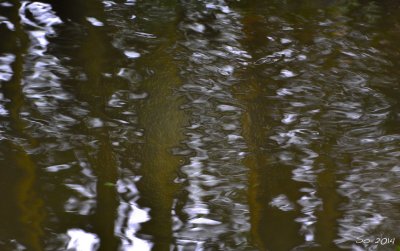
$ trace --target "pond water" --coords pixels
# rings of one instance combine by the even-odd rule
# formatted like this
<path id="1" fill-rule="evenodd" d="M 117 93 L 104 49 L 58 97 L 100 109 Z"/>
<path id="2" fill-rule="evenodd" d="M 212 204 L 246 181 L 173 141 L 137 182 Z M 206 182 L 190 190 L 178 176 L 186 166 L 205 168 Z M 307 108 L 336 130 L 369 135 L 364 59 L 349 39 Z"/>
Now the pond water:
<path id="1" fill-rule="evenodd" d="M 400 6 L 399 1 L 335 0 L 295 1 L 199 0 L 68 0 L 19 1 L 7 0 L 0 4 L 0 250 L 136 251 L 157 250 L 395 250 L 400 238 Z"/>

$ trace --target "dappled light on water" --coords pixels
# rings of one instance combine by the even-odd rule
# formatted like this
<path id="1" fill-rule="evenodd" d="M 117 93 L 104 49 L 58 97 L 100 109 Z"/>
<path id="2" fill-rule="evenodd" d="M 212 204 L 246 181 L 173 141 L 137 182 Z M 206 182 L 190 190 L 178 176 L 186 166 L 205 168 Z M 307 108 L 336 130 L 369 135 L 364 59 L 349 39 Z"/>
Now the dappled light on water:
<path id="1" fill-rule="evenodd" d="M 0 2 L 0 199 L 0 250 L 106 250 L 278 250 L 394 250 L 399 243 L 399 221 L 400 129 L 399 44 L 400 5 L 394 1 L 277 1 L 183 0 L 59 1 L 18 1 Z"/>

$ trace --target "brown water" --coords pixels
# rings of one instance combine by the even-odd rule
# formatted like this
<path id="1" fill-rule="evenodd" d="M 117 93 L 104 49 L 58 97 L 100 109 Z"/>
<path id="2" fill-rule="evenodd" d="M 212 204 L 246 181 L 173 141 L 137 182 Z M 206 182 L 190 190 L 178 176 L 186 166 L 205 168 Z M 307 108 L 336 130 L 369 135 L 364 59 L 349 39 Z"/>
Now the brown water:
<path id="1" fill-rule="evenodd" d="M 322 0 L 317 1 L 139 0 L 115 1 L 75 0 L 13 1 L 0 1 L 0 250 L 136 251 L 157 250 L 395 250 L 400 238 L 400 8 L 398 1 Z"/>

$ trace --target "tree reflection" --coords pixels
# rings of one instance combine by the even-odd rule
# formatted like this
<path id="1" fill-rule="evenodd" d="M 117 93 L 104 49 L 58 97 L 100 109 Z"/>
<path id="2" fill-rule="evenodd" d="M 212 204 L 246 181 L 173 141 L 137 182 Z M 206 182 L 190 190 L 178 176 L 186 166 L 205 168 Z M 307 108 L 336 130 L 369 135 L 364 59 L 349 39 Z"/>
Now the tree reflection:
<path id="1" fill-rule="evenodd" d="M 43 222 L 44 218 L 43 199 L 38 195 L 37 166 L 35 161 L 27 151 L 35 147 L 36 143 L 24 130 L 26 126 L 20 115 L 22 107 L 24 104 L 24 96 L 22 92 L 22 88 L 24 51 L 26 52 L 27 38 L 19 22 L 18 10 L 21 5 L 16 1 L 12 1 L 12 6 L 7 7 L 5 13 L 0 12 L 0 15 L 5 14 L 8 19 L 13 26 L 12 30 L 3 31 L 4 26 L 0 27 L 0 33 L 8 38 L 0 41 L 0 53 L 10 53 L 16 57 L 12 66 L 12 76 L 9 82 L 1 82 L 1 87 L 2 99 L 9 101 L 4 105 L 8 116 L 1 116 L 1 122 L 2 126 L 1 130 L 3 134 L 0 145 L 0 176 L 3 178 L 0 186 L 0 196 L 2 199 L 2 205 L 0 208 L 0 217 L 3 224 L 0 231 L 3 241 L 16 240 L 15 243 L 8 243 L 9 248 L 19 249 L 24 247 L 30 250 L 37 251 L 43 250 Z"/>
<path id="2" fill-rule="evenodd" d="M 167 13 L 162 24 L 152 22 L 146 25 L 146 31 L 166 41 L 164 43 L 151 49 L 151 54 L 139 59 L 139 63 L 146 66 L 152 73 L 142 84 L 142 88 L 147 92 L 149 97 L 144 101 L 139 112 L 139 122 L 144 131 L 144 142 L 138 155 L 141 165 L 139 172 L 141 178 L 137 184 L 140 194 L 139 204 L 150 209 L 151 220 L 143 224 L 140 233 L 143 238 L 152 240 L 154 244 L 153 250 L 169 250 L 174 241 L 173 236 L 172 211 L 173 201 L 176 195 L 178 186 L 175 182 L 179 166 L 183 163 L 181 158 L 172 155 L 172 148 L 178 146 L 183 139 L 182 130 L 186 123 L 186 116 L 180 108 L 182 101 L 172 92 L 180 87 L 181 83 L 178 71 L 171 54 L 176 37 L 175 18 L 171 18 L 171 13 L 175 14 L 175 3 L 171 1 L 166 1 L 156 8 L 150 7 L 151 3 L 141 6 L 140 11 L 144 16 L 160 13 Z"/>
<path id="3" fill-rule="evenodd" d="M 117 162 L 110 137 L 110 130 L 105 124 L 99 128 L 95 124 L 93 128 L 88 128 L 90 136 L 98 141 L 96 150 L 87 152 L 91 166 L 93 167 L 97 177 L 97 204 L 93 220 L 94 230 L 100 240 L 100 246 L 99 250 L 117 250 L 121 240 L 114 235 L 115 223 L 119 201 L 117 197 L 116 187 L 106 185 L 108 184 L 116 184 L 119 175 Z M 116 58 L 112 53 L 116 50 L 112 47 L 110 39 L 102 27 L 95 27 L 87 25 L 88 34 L 84 39 L 79 53 L 84 71 L 87 76 L 87 81 L 75 86 L 76 93 L 80 96 L 81 100 L 89 104 L 91 116 L 102 121 L 107 121 L 108 114 L 107 111 L 108 101 L 113 92 L 113 81 L 104 77 L 103 73 L 112 71 L 115 66 L 113 63 Z M 100 20 L 104 20 L 104 14 L 101 5 L 95 1 L 86 2 L 82 7 L 88 10 L 85 14 L 95 17 Z M 74 5 L 74 10 L 78 7 Z"/>

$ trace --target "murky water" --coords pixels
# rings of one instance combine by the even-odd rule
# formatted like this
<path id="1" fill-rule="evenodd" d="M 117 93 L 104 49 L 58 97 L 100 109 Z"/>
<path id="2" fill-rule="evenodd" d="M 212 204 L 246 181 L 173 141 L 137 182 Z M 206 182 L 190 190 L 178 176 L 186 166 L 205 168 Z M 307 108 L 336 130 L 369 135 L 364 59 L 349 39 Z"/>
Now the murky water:
<path id="1" fill-rule="evenodd" d="M 102 250 L 273 250 L 395 250 L 400 240 L 400 49 L 400 4 L 396 1 L 271 1 L 186 0 L 68 1 L 46 0 L 41 2 L 29 1 L 1 1 L 0 7 L 0 250 L 74 250 L 79 251 Z"/>

